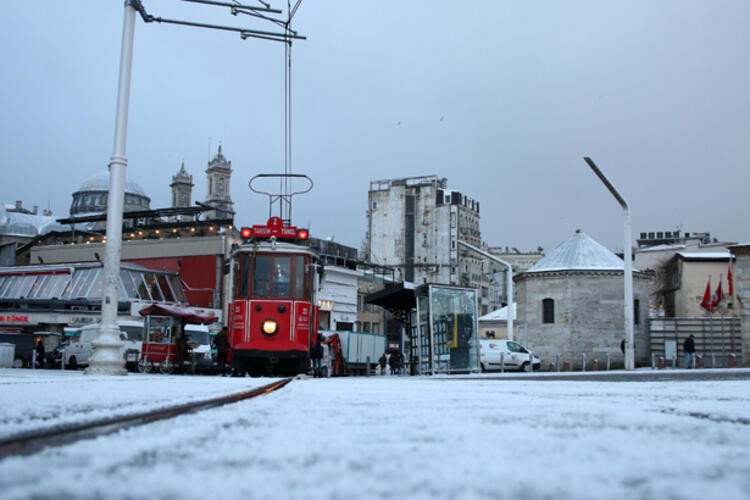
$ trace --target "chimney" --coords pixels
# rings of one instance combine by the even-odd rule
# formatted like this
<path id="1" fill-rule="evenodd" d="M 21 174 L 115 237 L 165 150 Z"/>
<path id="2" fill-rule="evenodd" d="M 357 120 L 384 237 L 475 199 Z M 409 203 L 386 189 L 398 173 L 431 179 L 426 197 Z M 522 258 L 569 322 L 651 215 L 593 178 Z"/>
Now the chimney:
<path id="1" fill-rule="evenodd" d="M 38 206 L 36 205 L 34 205 L 32 209 L 32 214 L 37 215 L 38 213 Z"/>
<path id="2" fill-rule="evenodd" d="M 15 203 L 15 209 L 17 210 L 21 210 L 22 208 L 22 200 L 16 200 Z"/>

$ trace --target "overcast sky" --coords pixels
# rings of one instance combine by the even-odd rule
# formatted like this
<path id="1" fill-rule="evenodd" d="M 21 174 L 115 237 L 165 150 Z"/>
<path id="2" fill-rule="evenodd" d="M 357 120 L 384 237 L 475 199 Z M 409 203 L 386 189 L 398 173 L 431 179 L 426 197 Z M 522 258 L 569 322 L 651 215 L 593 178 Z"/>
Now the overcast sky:
<path id="1" fill-rule="evenodd" d="M 750 183 L 750 3 L 744 0 L 666 1 L 476 1 L 303 0 L 293 26 L 308 39 L 293 44 L 293 171 L 313 177 L 314 190 L 294 200 L 294 223 L 310 227 L 312 235 L 360 247 L 366 232 L 367 191 L 371 180 L 431 175 L 448 178 L 448 186 L 480 201 L 482 237 L 489 245 L 551 250 L 579 228 L 612 250 L 622 250 L 622 210 L 582 159 L 590 155 L 631 204 L 634 238 L 641 232 L 662 230 L 709 231 L 720 240 L 749 241 Z M 269 213 L 266 200 L 248 191 L 247 182 L 254 174 L 282 172 L 284 167 L 284 51 L 281 43 L 240 38 L 237 34 L 138 21 L 136 25 L 127 149 L 128 177 L 143 186 L 154 208 L 170 206 L 170 182 L 183 160 L 195 183 L 193 199 L 203 201 L 206 195 L 205 168 L 220 142 L 233 167 L 232 190 L 238 226 L 263 222 Z M 0 80 L 0 147 L 3 178 L 0 201 L 51 208 L 56 215 L 67 216 L 74 191 L 87 179 L 106 172 L 112 152 L 123 11 L 123 0 L 50 1 L 3 1 L 0 13 L 0 45 L 3 49 L 3 76 Z M 231 16 L 226 9 L 189 4 L 176 0 L 142 0 L 148 12 L 156 16 L 270 30 L 275 26 L 244 16 Z"/>

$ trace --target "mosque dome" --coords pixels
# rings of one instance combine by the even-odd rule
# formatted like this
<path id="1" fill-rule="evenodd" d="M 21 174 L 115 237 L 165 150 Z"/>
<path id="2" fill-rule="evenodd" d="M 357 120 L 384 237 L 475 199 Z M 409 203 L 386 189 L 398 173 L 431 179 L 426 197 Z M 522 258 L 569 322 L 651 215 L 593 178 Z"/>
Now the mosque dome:
<path id="1" fill-rule="evenodd" d="M 109 173 L 103 173 L 89 179 L 84 182 L 77 191 L 73 193 L 73 201 L 71 205 L 70 212 L 70 216 L 79 216 L 106 212 L 107 208 L 107 199 L 109 188 Z M 124 211 L 128 211 L 150 210 L 150 199 L 138 184 L 126 178 L 125 187 Z"/>

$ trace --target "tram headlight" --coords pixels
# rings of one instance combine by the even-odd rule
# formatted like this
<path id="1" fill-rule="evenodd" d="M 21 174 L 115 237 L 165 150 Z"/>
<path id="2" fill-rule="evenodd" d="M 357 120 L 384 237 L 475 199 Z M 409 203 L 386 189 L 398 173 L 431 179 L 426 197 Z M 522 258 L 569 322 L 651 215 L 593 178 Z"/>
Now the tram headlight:
<path id="1" fill-rule="evenodd" d="M 267 319 L 262 322 L 261 328 L 264 335 L 271 336 L 275 335 L 278 331 L 278 322 L 274 319 Z"/>

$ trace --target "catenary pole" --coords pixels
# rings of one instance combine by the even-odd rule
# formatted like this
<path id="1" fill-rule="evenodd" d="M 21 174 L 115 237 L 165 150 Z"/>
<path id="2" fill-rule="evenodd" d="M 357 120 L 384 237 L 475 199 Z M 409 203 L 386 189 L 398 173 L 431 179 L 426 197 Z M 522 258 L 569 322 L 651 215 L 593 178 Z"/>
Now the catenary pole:
<path id="1" fill-rule="evenodd" d="M 507 336 L 508 340 L 514 340 L 513 331 L 514 318 L 513 295 L 513 275 L 512 266 L 507 262 L 464 241 L 458 239 L 458 244 L 504 266 L 507 270 L 507 274 L 506 291 L 508 303 L 507 326 Z"/>
<path id="2" fill-rule="evenodd" d="M 101 310 L 101 326 L 97 338 L 93 343 L 94 349 L 86 374 L 122 375 L 126 374 L 121 349 L 120 331 L 117 322 L 122 234 L 122 225 L 127 161 L 126 154 L 126 144 L 134 33 L 136 11 L 132 0 L 125 1 L 122 37 L 113 152 L 109 166 L 110 173 L 107 212 L 105 254 L 103 273 L 103 296 Z"/>
<path id="3" fill-rule="evenodd" d="M 635 368 L 634 343 L 634 308 L 632 266 L 631 229 L 631 218 L 629 205 L 603 173 L 589 157 L 584 157 L 585 161 L 604 184 L 621 206 L 623 210 L 624 240 L 623 252 L 624 270 L 624 319 L 625 341 L 625 370 L 632 370 Z"/>

